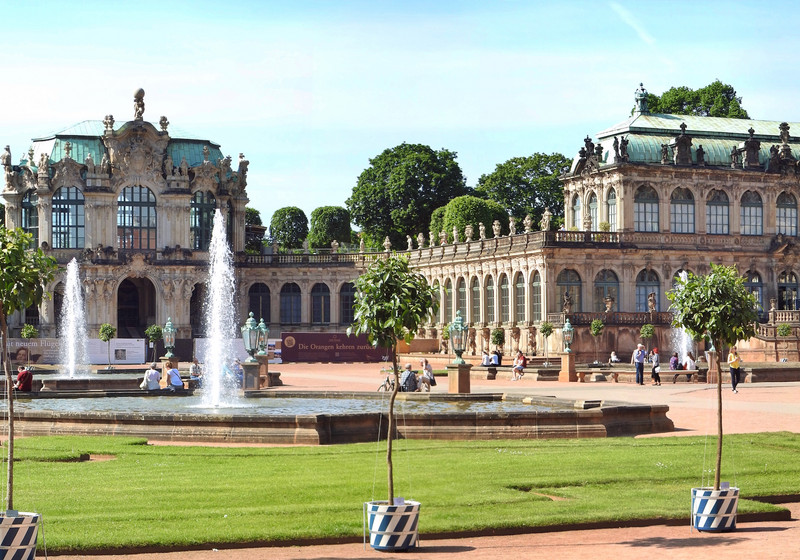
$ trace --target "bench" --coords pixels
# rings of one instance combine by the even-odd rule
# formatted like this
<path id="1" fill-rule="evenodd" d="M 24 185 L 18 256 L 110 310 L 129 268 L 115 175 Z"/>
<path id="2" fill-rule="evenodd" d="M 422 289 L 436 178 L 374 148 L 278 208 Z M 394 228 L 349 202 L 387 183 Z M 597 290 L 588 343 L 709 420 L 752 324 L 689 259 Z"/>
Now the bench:
<path id="1" fill-rule="evenodd" d="M 699 380 L 699 370 L 666 370 L 673 373 L 673 378 L 672 382 L 675 384 L 682 375 L 688 376 L 686 378 L 686 382 L 697 383 Z"/>
<path id="2" fill-rule="evenodd" d="M 508 373 L 510 376 L 512 372 L 512 365 L 491 365 L 487 366 L 479 365 L 473 367 L 471 371 L 481 373 L 485 371 L 487 380 L 496 380 L 498 372 Z"/>

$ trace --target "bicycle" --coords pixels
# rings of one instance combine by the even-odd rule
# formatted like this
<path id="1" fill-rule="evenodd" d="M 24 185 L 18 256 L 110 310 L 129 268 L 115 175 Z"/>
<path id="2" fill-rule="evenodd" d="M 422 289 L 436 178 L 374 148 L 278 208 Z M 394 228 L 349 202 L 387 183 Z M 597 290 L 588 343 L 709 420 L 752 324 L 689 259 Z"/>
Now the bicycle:
<path id="1" fill-rule="evenodd" d="M 389 373 L 386 377 L 384 381 L 377 389 L 378 392 L 390 392 L 394 391 L 395 381 L 394 383 L 393 374 Z"/>

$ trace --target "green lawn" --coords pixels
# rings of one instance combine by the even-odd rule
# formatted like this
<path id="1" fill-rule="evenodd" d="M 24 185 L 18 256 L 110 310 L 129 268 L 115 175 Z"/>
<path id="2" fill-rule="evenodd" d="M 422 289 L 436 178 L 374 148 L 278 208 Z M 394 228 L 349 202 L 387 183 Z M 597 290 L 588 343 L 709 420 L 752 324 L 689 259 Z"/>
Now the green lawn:
<path id="1" fill-rule="evenodd" d="M 15 507 L 42 513 L 48 552 L 233 542 L 256 542 L 323 537 L 362 535 L 362 501 L 386 498 L 385 443 L 289 448 L 152 447 L 139 439 L 115 437 L 43 437 L 18 440 L 15 468 Z M 653 518 L 688 518 L 690 488 L 702 484 L 703 468 L 712 469 L 716 440 L 712 437 L 669 437 L 638 439 L 623 438 L 522 441 L 399 441 L 395 443 L 395 494 L 421 501 L 420 532 L 435 532 Z M 726 435 L 722 478 L 741 487 L 740 512 L 771 511 L 779 508 L 744 498 L 800 493 L 796 464 L 800 449 L 800 433 Z M 111 461 L 79 461 L 75 459 L 85 453 L 115 456 Z"/>

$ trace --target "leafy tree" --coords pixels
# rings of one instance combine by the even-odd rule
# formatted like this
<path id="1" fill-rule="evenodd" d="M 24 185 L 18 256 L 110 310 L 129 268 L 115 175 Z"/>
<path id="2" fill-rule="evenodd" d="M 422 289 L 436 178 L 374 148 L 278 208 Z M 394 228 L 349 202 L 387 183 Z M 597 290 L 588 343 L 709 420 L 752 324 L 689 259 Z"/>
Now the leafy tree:
<path id="1" fill-rule="evenodd" d="M 371 246 L 380 246 L 387 235 L 395 247 L 405 246 L 406 234 L 414 237 L 428 228 L 433 211 L 457 196 L 468 194 L 466 183 L 456 159 L 456 153 L 445 149 L 437 151 L 425 145 L 405 143 L 387 150 L 370 160 L 370 166 L 361 173 L 347 203 L 353 222 L 360 227 L 365 236 L 366 243 Z"/>
<path id="2" fill-rule="evenodd" d="M 539 331 L 543 338 L 545 354 L 545 365 L 549 365 L 548 354 L 548 347 L 547 340 L 554 330 L 554 327 L 552 323 L 547 321 L 543 321 L 539 327 Z"/>
<path id="3" fill-rule="evenodd" d="M 53 258 L 44 255 L 41 249 L 28 249 L 32 242 L 33 237 L 19 229 L 10 230 L 0 226 L 0 335 L 0 340 L 6 383 L 6 395 L 13 395 L 13 381 L 9 363 L 7 343 L 8 337 L 7 317 L 17 311 L 23 310 L 33 305 L 39 305 L 46 295 L 44 286 L 53 279 L 57 264 Z M 14 422 L 13 398 L 7 398 L 8 440 L 6 444 L 8 455 L 7 470 L 6 509 L 13 509 Z"/>
<path id="4" fill-rule="evenodd" d="M 715 348 L 720 351 L 724 345 L 731 346 L 742 340 L 748 339 L 756 335 L 756 324 L 758 320 L 756 296 L 745 286 L 744 281 L 735 268 L 711 263 L 711 272 L 706 275 L 696 276 L 690 272 L 686 279 L 677 278 L 675 288 L 667 293 L 673 310 L 673 325 L 684 328 L 692 337 L 708 335 Z M 716 359 L 717 377 L 718 437 L 714 489 L 719 491 L 722 450 L 723 427 L 722 422 L 722 375 L 720 359 Z"/>
<path id="5" fill-rule="evenodd" d="M 600 319 L 594 319 L 590 325 L 590 334 L 594 337 L 595 343 L 595 364 L 599 363 L 597 357 L 597 339 L 602 333 L 604 329 L 604 322 Z"/>
<path id="6" fill-rule="evenodd" d="M 644 324 L 640 330 L 640 336 L 645 342 L 646 348 L 649 352 L 649 340 L 655 336 L 655 327 L 651 324 Z"/>
<path id="7" fill-rule="evenodd" d="M 108 369 L 111 369 L 110 341 L 115 337 L 117 331 L 115 327 L 108 323 L 103 323 L 100 327 L 99 332 L 99 336 L 100 340 L 107 343 L 108 353 Z"/>
<path id="8" fill-rule="evenodd" d="M 156 361 L 157 345 L 158 341 L 163 340 L 163 331 L 160 325 L 153 324 L 147 327 L 144 332 L 148 340 L 148 342 L 153 344 L 153 348 L 152 361 Z"/>
<path id="9" fill-rule="evenodd" d="M 308 220 L 303 210 L 297 207 L 284 207 L 274 211 L 270 224 L 270 238 L 280 246 L 288 249 L 299 248 L 308 235 Z"/>
<path id="10" fill-rule="evenodd" d="M 496 328 L 491 332 L 490 339 L 491 343 L 500 349 L 501 355 L 505 340 L 505 333 L 504 329 Z"/>
<path id="11" fill-rule="evenodd" d="M 259 210 L 249 207 L 245 207 L 245 225 L 256 225 L 260 226 L 263 225 L 261 216 Z"/>
<path id="12" fill-rule="evenodd" d="M 487 237 L 493 236 L 492 227 L 493 221 L 498 220 L 501 224 L 501 235 L 509 234 L 508 221 L 508 214 L 503 206 L 493 201 L 479 198 L 475 196 L 466 195 L 452 199 L 444 208 L 441 229 L 436 230 L 432 219 L 431 229 L 438 234 L 438 231 L 445 230 L 448 234 L 448 240 L 453 241 L 452 234 L 454 225 L 459 233 L 459 241 L 464 241 L 464 230 L 467 224 L 472 224 L 474 231 L 474 238 L 478 238 L 479 230 L 479 223 L 483 223 L 487 232 Z"/>
<path id="13" fill-rule="evenodd" d="M 393 408 L 400 383 L 396 348 L 399 338 L 410 344 L 422 324 L 431 318 L 439 309 L 435 291 L 422 275 L 410 271 L 407 260 L 400 257 L 393 256 L 374 262 L 355 282 L 356 293 L 354 311 L 354 325 L 346 330 L 348 334 L 365 334 L 369 342 L 374 346 L 388 349 L 391 356 L 395 381 L 388 408 L 387 455 L 388 479 L 388 503 L 392 503 L 394 497 L 392 451 L 392 443 L 394 431 L 394 415 Z"/>
<path id="14" fill-rule="evenodd" d="M 25 323 L 23 326 L 20 334 L 21 338 L 28 339 L 33 339 L 39 337 L 39 330 L 33 325 Z"/>
<path id="15" fill-rule="evenodd" d="M 685 86 L 672 87 L 660 96 L 648 93 L 648 110 L 652 113 L 658 113 L 732 118 L 749 119 L 748 113 L 741 105 L 742 98 L 736 95 L 735 89 L 731 85 L 723 84 L 719 79 L 701 89 L 693 90 Z"/>
<path id="16" fill-rule="evenodd" d="M 438 243 L 438 235 L 440 231 L 444 230 L 444 217 L 446 210 L 446 206 L 441 206 L 433 211 L 431 218 L 430 224 L 429 231 L 434 233 L 435 238 Z"/>
<path id="17" fill-rule="evenodd" d="M 559 153 L 549 154 L 535 153 L 526 157 L 516 157 L 497 165 L 493 173 L 481 175 L 475 190 L 476 194 L 497 202 L 520 222 L 529 213 L 534 222 L 538 225 L 547 206 L 555 217 L 562 217 L 564 208 L 563 187 L 559 177 L 570 169 L 571 161 Z"/>
<path id="18" fill-rule="evenodd" d="M 311 227 L 308 235 L 309 245 L 312 247 L 330 247 L 333 240 L 342 243 L 350 243 L 351 239 L 350 214 L 346 208 L 335 206 L 323 206 L 312 211 L 311 216 Z"/>

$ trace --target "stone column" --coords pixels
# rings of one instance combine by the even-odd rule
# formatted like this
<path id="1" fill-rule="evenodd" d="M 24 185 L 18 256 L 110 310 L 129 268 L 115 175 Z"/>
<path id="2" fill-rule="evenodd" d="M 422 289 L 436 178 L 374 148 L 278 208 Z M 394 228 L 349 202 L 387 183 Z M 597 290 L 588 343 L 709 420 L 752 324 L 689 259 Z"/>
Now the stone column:
<path id="1" fill-rule="evenodd" d="M 561 355 L 561 368 L 559 372 L 559 382 L 577 382 L 578 380 L 575 365 L 575 357 L 573 353 L 562 352 Z"/>
<path id="2" fill-rule="evenodd" d="M 448 392 L 452 394 L 463 393 L 471 393 L 470 382 L 470 371 L 473 365 L 469 364 L 449 364 L 446 366 L 448 373 Z"/>

